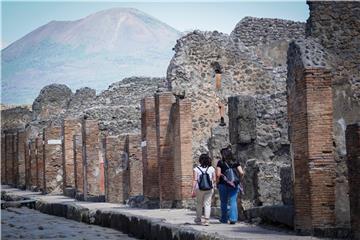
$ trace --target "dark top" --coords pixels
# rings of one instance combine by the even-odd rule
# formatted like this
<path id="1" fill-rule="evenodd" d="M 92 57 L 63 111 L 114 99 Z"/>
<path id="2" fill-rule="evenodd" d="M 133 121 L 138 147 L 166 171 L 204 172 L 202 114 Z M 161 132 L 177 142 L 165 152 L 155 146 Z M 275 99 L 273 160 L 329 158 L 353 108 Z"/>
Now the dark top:
<path id="1" fill-rule="evenodd" d="M 220 160 L 219 160 L 217 164 L 217 167 L 221 168 L 221 172 L 223 175 L 228 168 L 228 166 L 231 168 L 236 168 L 241 165 L 238 163 L 227 163 L 227 166 L 224 161 Z M 219 184 L 226 184 L 226 182 L 224 181 L 222 176 L 221 175 L 219 182 Z"/>

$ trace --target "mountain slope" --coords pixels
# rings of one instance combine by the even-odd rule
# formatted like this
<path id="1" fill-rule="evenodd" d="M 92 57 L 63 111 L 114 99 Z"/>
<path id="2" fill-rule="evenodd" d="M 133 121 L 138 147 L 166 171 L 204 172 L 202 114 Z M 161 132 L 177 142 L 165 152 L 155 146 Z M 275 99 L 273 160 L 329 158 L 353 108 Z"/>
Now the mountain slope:
<path id="1" fill-rule="evenodd" d="M 167 66 L 173 54 L 171 49 L 180 36 L 180 32 L 152 17 L 136 9 L 122 8 L 116 8 L 98 12 L 76 21 L 53 21 L 33 31 L 9 46 L 2 51 L 2 103 L 31 103 L 43 86 L 52 83 L 65 83 L 73 89 L 88 86 L 102 91 L 111 83 L 120 80 L 125 77 L 137 75 L 146 76 L 165 76 Z"/>

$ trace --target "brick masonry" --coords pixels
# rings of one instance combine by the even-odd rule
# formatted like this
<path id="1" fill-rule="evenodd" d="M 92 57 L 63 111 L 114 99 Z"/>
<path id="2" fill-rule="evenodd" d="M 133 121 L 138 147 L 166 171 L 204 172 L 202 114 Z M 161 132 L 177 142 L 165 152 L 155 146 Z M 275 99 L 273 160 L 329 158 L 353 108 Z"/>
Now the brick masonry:
<path id="1" fill-rule="evenodd" d="M 31 139 L 30 142 L 30 188 L 36 188 L 38 184 L 38 172 L 37 159 L 37 155 L 36 150 L 37 152 L 36 145 L 36 139 Z"/>
<path id="2" fill-rule="evenodd" d="M 20 188 L 24 188 L 26 183 L 25 180 L 25 162 L 26 142 L 26 133 L 23 131 L 18 131 L 17 134 L 17 148 L 18 168 L 18 177 L 17 181 L 18 185 Z"/>
<path id="3" fill-rule="evenodd" d="M 97 196 L 104 195 L 104 189 L 103 182 L 101 182 L 101 173 L 100 150 L 99 129 L 98 125 L 98 121 L 94 120 L 83 120 L 82 126 L 83 146 L 83 158 L 85 158 L 85 184 L 84 189 L 85 199 L 88 195 L 91 196 Z"/>
<path id="4" fill-rule="evenodd" d="M 45 164 L 44 159 L 44 153 L 43 136 L 41 135 L 35 139 L 36 150 L 37 168 L 37 186 L 40 191 L 44 191 L 44 179 L 45 175 L 44 168 Z"/>
<path id="5" fill-rule="evenodd" d="M 1 136 L 1 182 L 2 184 L 6 183 L 6 154 L 5 139 L 5 135 L 2 131 Z"/>
<path id="6" fill-rule="evenodd" d="M 45 191 L 48 193 L 61 193 L 63 188 L 63 179 L 62 154 L 61 133 L 62 131 L 60 126 L 55 126 L 51 125 L 44 129 L 45 143 Z"/>
<path id="7" fill-rule="evenodd" d="M 346 140 L 347 158 L 349 185 L 350 209 L 350 213 L 352 234 L 354 239 L 360 239 L 360 187 L 359 189 L 360 181 L 360 123 L 355 123 L 357 124 L 348 125 L 346 131 Z"/>
<path id="8" fill-rule="evenodd" d="M 151 96 L 143 99 L 141 103 L 141 140 L 143 168 L 143 192 L 144 196 L 153 199 L 159 199 L 159 176 L 158 178 L 159 171 L 157 151 L 156 123 L 155 112 L 155 98 Z"/>
<path id="9" fill-rule="evenodd" d="M 74 135 L 73 138 L 73 150 L 74 157 L 73 155 L 74 165 L 74 185 L 77 193 L 83 193 L 84 191 L 84 167 L 82 153 L 83 155 L 82 148 L 83 150 L 82 135 Z"/>
<path id="10" fill-rule="evenodd" d="M 294 79 L 288 83 L 288 112 L 290 127 L 290 137 L 293 154 L 293 166 L 295 171 L 294 192 L 295 216 L 295 229 L 301 232 L 312 233 L 317 229 L 325 229 L 334 227 L 335 223 L 335 191 L 334 187 L 335 169 L 335 164 L 333 155 L 332 132 L 332 114 L 333 110 L 332 99 L 331 76 L 329 71 L 321 68 L 292 68 Z"/>
<path id="11" fill-rule="evenodd" d="M 129 195 L 130 197 L 135 196 L 142 195 L 143 193 L 143 165 L 142 161 L 141 142 L 141 138 L 140 134 L 131 134 L 127 136 L 127 142 L 126 146 L 129 160 Z"/>
<path id="12" fill-rule="evenodd" d="M 129 159 L 126 150 L 126 142 L 127 138 L 124 134 L 119 136 L 110 136 L 106 137 L 105 142 L 105 177 L 106 185 L 105 194 L 107 202 L 118 203 L 124 203 L 129 195 L 129 178 L 128 163 Z"/>
<path id="13" fill-rule="evenodd" d="M 25 183 L 26 189 L 30 189 L 31 187 L 31 167 L 30 150 L 30 141 L 27 137 L 27 132 L 26 134 L 25 151 Z"/>
<path id="14" fill-rule="evenodd" d="M 77 119 L 64 119 L 63 124 L 63 164 L 64 167 L 63 171 L 64 187 L 75 187 L 74 166 L 74 151 L 73 136 L 76 135 L 80 135 L 81 133 L 81 120 Z"/>
<path id="15" fill-rule="evenodd" d="M 12 185 L 14 184 L 14 136 L 12 132 L 6 132 L 5 135 L 5 145 L 6 159 L 5 163 L 6 167 L 5 182 Z"/>
<path id="16" fill-rule="evenodd" d="M 160 206 L 165 208 L 172 207 L 173 202 L 175 194 L 175 187 L 173 183 L 174 175 L 174 163 L 172 160 L 172 154 L 171 149 L 172 139 L 169 133 L 170 127 L 169 129 L 171 110 L 174 102 L 174 98 L 173 94 L 169 92 L 164 92 L 166 93 L 155 94 L 155 106 L 156 120 L 157 142 L 158 155 L 159 173 Z"/>
<path id="17" fill-rule="evenodd" d="M 181 201 L 186 200 L 191 198 L 192 178 L 192 169 L 193 165 L 192 154 L 192 121 L 191 102 L 188 98 L 183 100 L 177 100 L 175 105 L 173 106 L 174 110 L 172 112 L 172 129 L 174 130 L 173 134 L 172 159 L 174 166 L 174 178 L 173 180 L 175 188 L 175 200 Z"/>

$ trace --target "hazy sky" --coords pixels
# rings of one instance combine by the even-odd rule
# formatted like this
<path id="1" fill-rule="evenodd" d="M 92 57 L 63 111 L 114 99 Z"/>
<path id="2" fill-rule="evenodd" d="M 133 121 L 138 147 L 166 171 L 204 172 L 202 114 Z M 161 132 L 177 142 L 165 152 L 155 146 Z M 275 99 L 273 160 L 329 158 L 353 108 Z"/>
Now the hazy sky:
<path id="1" fill-rule="evenodd" d="M 2 40 L 1 42 L 2 48 L 17 40 L 33 30 L 53 20 L 75 20 L 86 16 L 92 13 L 102 10 L 115 7 L 131 7 L 136 8 L 164 22 L 180 31 L 187 31 L 195 29 L 206 30 L 216 30 L 227 33 L 230 33 L 237 23 L 245 16 L 279 18 L 300 21 L 306 21 L 309 13 L 308 7 L 304 1 L 248 1 L 206 2 L 202 0 L 195 2 L 190 1 L 174 2 L 160 0 L 155 3 L 145 2 L 136 2 L 132 1 L 122 2 L 118 1 L 114 2 L 84 1 L 64 1 L 66 2 L 54 1 L 32 2 L 2 1 Z"/>

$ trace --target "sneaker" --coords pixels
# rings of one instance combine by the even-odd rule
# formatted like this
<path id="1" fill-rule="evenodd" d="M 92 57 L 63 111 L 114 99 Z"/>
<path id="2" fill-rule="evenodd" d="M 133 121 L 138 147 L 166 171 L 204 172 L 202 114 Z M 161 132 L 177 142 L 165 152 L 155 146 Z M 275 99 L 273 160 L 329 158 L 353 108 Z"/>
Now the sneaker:
<path id="1" fill-rule="evenodd" d="M 205 226 L 209 226 L 209 220 L 207 219 L 206 218 L 203 224 Z"/>
<path id="2" fill-rule="evenodd" d="M 230 221 L 230 225 L 231 224 L 233 225 L 237 223 L 234 221 Z"/>
<path id="3" fill-rule="evenodd" d="M 194 219 L 195 224 L 201 225 L 201 219 L 197 218 Z"/>

